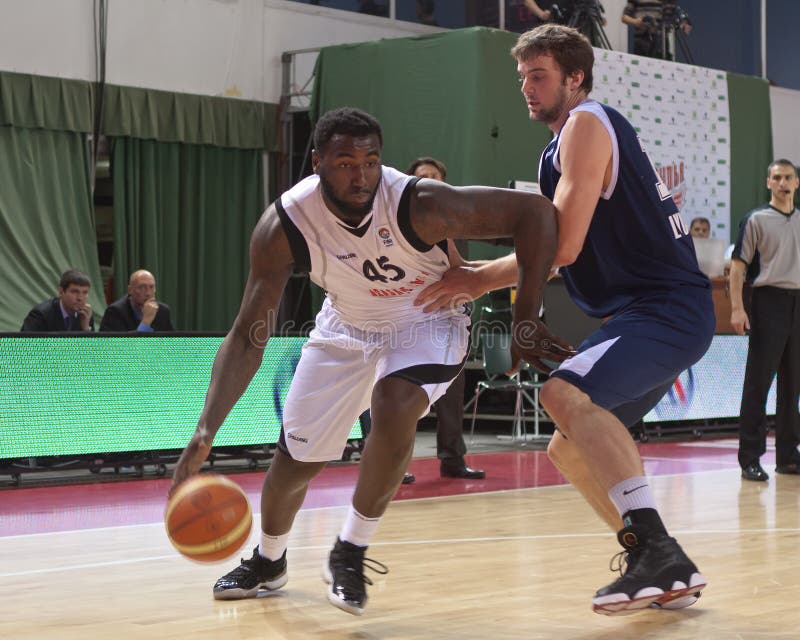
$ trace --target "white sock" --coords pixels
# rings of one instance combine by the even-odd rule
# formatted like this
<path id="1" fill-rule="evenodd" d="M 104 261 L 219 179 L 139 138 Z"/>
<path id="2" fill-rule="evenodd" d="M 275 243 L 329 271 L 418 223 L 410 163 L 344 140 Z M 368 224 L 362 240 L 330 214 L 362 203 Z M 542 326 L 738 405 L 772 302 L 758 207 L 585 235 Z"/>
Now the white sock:
<path id="1" fill-rule="evenodd" d="M 656 509 L 655 501 L 647 479 L 643 476 L 629 478 L 612 487 L 608 494 L 621 516 L 627 512 L 636 509 L 641 509 L 645 508 Z"/>
<path id="2" fill-rule="evenodd" d="M 351 504 L 349 509 L 339 537 L 343 541 L 345 541 L 355 545 L 364 547 L 368 546 L 370 541 L 378 527 L 381 518 L 368 518 L 359 513 Z"/>
<path id="3" fill-rule="evenodd" d="M 279 560 L 282 556 L 287 547 L 288 543 L 289 532 L 276 536 L 272 536 L 265 534 L 262 530 L 259 548 L 259 554 L 263 557 L 272 561 Z"/>

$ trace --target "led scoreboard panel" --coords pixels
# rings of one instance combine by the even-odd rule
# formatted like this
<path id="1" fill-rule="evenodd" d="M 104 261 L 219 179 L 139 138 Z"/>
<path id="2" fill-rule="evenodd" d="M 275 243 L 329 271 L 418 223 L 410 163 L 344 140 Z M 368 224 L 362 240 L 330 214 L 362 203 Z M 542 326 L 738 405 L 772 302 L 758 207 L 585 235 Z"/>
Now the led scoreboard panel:
<path id="1" fill-rule="evenodd" d="M 17 335 L 0 336 L 0 459 L 102 453 L 182 449 L 190 438 L 203 406 L 213 361 L 223 337 L 198 335 L 114 336 L 99 334 L 84 337 L 52 335 L 32 337 Z M 231 412 L 214 440 L 214 447 L 277 443 L 281 426 L 282 408 L 305 338 L 280 337 L 268 340 L 262 365 L 244 395 Z M 349 438 L 362 437 L 357 420 Z"/>
<path id="2" fill-rule="evenodd" d="M 715 335 L 711 345 L 701 360 L 679 376 L 672 388 L 644 418 L 644 422 L 662 422 L 707 419 L 734 418 L 738 420 L 748 347 L 748 340 L 745 336 L 729 335 Z M 767 413 L 774 415 L 776 406 L 776 387 L 774 379 L 768 395 Z"/>

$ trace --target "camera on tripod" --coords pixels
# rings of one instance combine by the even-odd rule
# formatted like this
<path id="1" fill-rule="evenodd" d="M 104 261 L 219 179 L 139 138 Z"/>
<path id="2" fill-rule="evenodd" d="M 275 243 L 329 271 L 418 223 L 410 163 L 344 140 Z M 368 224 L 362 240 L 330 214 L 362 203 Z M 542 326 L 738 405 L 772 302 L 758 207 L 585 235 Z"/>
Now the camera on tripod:
<path id="1" fill-rule="evenodd" d="M 664 0 L 659 16 L 653 15 L 646 15 L 641 17 L 645 36 L 643 45 L 644 49 L 634 49 L 635 53 L 652 57 L 675 60 L 675 56 L 670 49 L 670 37 L 674 35 L 675 46 L 680 48 L 686 61 L 693 65 L 694 60 L 686 40 L 686 34 L 685 25 L 691 26 L 691 19 L 687 11 L 678 5 L 677 0 Z M 638 46 L 642 46 L 642 38 Z"/>
<path id="2" fill-rule="evenodd" d="M 662 21 L 667 27 L 678 28 L 685 24 L 692 24 L 689 13 L 674 1 L 668 0 L 663 1 L 662 14 Z"/>
<path id="3" fill-rule="evenodd" d="M 556 23 L 567 24 L 578 16 L 586 16 L 596 20 L 603 20 L 604 7 L 598 0 L 562 0 L 561 4 L 553 3 L 550 8 L 551 20 Z"/>
<path id="4" fill-rule="evenodd" d="M 574 12 L 579 13 L 584 12 L 596 19 L 603 19 L 604 8 L 598 0 L 574 0 L 572 3 Z"/>
<path id="5" fill-rule="evenodd" d="M 603 14 L 605 9 L 599 0 L 562 0 L 561 2 L 552 4 L 550 10 L 552 21 L 575 28 L 588 38 L 593 46 L 608 49 L 612 48 L 607 36 L 603 28 L 605 21 Z"/>
<path id="6" fill-rule="evenodd" d="M 648 31 L 654 31 L 661 28 L 661 21 L 650 15 L 647 15 L 642 17 L 643 24 Z"/>
<path id="7" fill-rule="evenodd" d="M 550 4 L 550 19 L 554 22 L 575 28 L 588 38 L 594 47 L 600 47 L 604 49 L 611 49 L 611 44 L 603 28 L 605 21 L 603 14 L 605 10 L 599 0 L 562 0 L 562 2 Z"/>
<path id="8" fill-rule="evenodd" d="M 561 24 L 567 24 L 566 16 L 564 11 L 559 4 L 553 3 L 550 8 L 551 20 L 556 23 Z"/>

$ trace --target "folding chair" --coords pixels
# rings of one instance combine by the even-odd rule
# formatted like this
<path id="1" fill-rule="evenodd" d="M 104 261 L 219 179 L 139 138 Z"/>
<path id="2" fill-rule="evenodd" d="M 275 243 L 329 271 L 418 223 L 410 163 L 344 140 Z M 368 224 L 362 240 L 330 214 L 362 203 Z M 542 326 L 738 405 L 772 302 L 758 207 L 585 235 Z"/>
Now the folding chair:
<path id="1" fill-rule="evenodd" d="M 472 422 L 470 432 L 470 443 L 474 441 L 474 432 L 480 395 L 486 390 L 515 390 L 516 394 L 511 437 L 512 441 L 522 440 L 523 445 L 529 440 L 543 437 L 539 430 L 540 420 L 551 420 L 539 403 L 539 391 L 545 381 L 539 381 L 536 373 L 531 381 L 522 378 L 522 372 L 528 369 L 527 365 L 518 373 L 511 376 L 505 374 L 511 367 L 511 357 L 510 350 L 511 334 L 487 334 L 482 337 L 482 347 L 483 367 L 488 379 L 478 381 L 474 395 Z M 534 433 L 528 436 L 527 425 L 527 414 L 532 414 L 534 422 Z"/>

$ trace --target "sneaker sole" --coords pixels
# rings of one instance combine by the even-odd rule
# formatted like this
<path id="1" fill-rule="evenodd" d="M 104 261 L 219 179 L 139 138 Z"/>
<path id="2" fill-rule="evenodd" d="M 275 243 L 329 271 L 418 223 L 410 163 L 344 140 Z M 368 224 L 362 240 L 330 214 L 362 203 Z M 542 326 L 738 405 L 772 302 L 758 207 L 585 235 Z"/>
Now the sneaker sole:
<path id="1" fill-rule="evenodd" d="M 673 589 L 664 591 L 656 587 L 651 587 L 643 589 L 638 592 L 639 597 L 630 599 L 624 594 L 612 594 L 593 599 L 593 611 L 601 615 L 616 616 L 630 615 L 651 607 L 666 609 L 678 609 L 687 607 L 696 602 L 706 585 L 706 580 L 701 574 L 695 573 L 691 576 L 689 586 L 680 581 L 673 583 Z"/>
<path id="2" fill-rule="evenodd" d="M 706 586 L 706 582 L 702 575 L 695 573 L 692 577 L 690 581 L 691 586 L 681 589 L 669 591 L 660 599 L 655 603 L 658 608 L 670 610 L 682 609 L 695 604 L 700 597 L 702 591 Z"/>
<path id="3" fill-rule="evenodd" d="M 227 589 L 213 592 L 213 596 L 215 600 L 234 600 L 252 598 L 257 597 L 260 591 L 274 591 L 279 589 L 286 585 L 288 581 L 288 574 L 285 570 L 280 576 L 272 580 L 260 583 L 254 588 L 249 590 L 241 589 Z"/>
<path id="4" fill-rule="evenodd" d="M 358 616 L 363 615 L 363 608 L 348 604 L 340 599 L 334 594 L 332 586 L 333 579 L 327 559 L 323 566 L 322 577 L 325 583 L 329 585 L 327 592 L 327 598 L 329 603 L 343 611 Z"/>
<path id="5" fill-rule="evenodd" d="M 651 607 L 660 609 L 673 610 L 685 608 L 696 603 L 702 593 L 698 592 L 696 594 L 692 594 L 684 597 L 680 597 L 664 602 L 658 601 L 651 606 Z"/>

